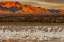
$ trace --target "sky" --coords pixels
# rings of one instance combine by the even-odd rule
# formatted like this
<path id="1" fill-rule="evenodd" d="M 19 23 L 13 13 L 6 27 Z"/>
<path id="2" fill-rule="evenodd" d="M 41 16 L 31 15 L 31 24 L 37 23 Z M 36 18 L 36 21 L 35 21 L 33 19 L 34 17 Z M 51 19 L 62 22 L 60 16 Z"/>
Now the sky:
<path id="1" fill-rule="evenodd" d="M 44 8 L 48 8 L 59 9 L 64 9 L 64 0 L 0 0 L 1 1 L 17 1 L 21 3 L 22 4 L 29 4 L 35 6 L 36 6 Z"/>

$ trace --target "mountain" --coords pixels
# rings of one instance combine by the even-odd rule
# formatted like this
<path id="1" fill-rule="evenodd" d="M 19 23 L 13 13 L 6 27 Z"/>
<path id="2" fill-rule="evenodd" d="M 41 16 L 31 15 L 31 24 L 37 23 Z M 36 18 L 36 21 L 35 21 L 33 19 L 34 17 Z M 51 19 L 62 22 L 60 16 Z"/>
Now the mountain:
<path id="1" fill-rule="evenodd" d="M 27 4 L 23 5 L 25 4 L 20 4 L 19 2 L 7 1 L 5 2 L 0 2 L 0 14 L 55 14 L 53 13 L 58 14 L 64 14 L 64 10 L 60 9 L 54 10 L 56 9 L 49 9 L 38 7 L 32 6 Z"/>

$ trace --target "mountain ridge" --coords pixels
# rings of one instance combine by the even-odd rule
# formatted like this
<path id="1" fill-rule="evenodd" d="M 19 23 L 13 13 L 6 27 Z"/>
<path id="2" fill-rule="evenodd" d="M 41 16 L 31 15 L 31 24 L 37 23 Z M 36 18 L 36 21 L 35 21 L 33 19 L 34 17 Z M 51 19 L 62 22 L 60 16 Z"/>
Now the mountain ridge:
<path id="1" fill-rule="evenodd" d="M 27 4 L 24 5 L 19 3 L 20 2 L 7 1 L 5 2 L 0 2 L 0 14 L 8 14 L 12 13 L 17 14 L 64 14 L 64 10 L 60 9 L 54 10 L 56 9 L 49 9 L 38 7 L 37 7 Z"/>

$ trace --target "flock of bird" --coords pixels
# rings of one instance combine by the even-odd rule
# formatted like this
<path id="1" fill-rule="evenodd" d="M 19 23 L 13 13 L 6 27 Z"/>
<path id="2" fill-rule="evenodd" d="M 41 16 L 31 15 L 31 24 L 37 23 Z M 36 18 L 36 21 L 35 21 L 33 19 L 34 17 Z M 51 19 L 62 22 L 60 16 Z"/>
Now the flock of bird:
<path id="1" fill-rule="evenodd" d="M 22 30 L 21 27 L 23 26 L 15 27 L 18 28 L 20 29 L 20 31 L 16 31 L 16 29 L 13 29 L 14 27 L 12 25 L 12 29 L 14 31 L 10 31 L 8 26 L 8 29 L 5 30 L 5 32 L 3 27 L 1 28 L 0 29 L 0 39 L 10 39 L 11 38 L 16 39 L 14 38 L 23 39 L 21 38 L 30 39 L 34 39 L 43 40 L 47 40 L 53 38 L 64 38 L 64 28 L 63 30 L 64 27 L 60 27 L 56 26 L 57 27 L 53 26 L 54 27 L 48 26 L 39 26 L 41 27 L 37 26 L 33 27 L 35 26 L 31 27 L 33 26 L 25 27 L 24 26 Z M 6 26 L 5 27 L 6 29 Z M 20 27 L 21 28 L 19 28 L 19 27 Z M 51 30 L 52 30 L 52 31 L 51 32 Z"/>

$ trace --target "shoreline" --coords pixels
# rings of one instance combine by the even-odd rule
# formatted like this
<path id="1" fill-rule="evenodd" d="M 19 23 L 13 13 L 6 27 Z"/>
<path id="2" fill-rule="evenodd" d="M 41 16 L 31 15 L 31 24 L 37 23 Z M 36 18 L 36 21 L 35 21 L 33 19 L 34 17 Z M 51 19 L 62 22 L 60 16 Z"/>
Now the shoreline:
<path id="1" fill-rule="evenodd" d="M 45 23 L 33 22 L 0 22 L 0 26 L 63 26 L 64 24 L 64 23 Z"/>

